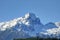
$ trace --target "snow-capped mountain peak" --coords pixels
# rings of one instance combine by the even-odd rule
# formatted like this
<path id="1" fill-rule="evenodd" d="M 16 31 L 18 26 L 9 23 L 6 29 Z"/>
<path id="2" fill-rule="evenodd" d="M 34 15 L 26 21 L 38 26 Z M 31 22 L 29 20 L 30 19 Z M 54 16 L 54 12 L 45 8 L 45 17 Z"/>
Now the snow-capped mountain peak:
<path id="1" fill-rule="evenodd" d="M 18 22 L 20 25 L 23 24 L 27 26 L 28 27 L 29 27 L 34 24 L 36 23 L 36 24 L 40 23 L 40 19 L 35 16 L 35 14 L 31 13 L 27 13 L 24 17 L 20 17 L 9 21 L 8 22 L 4 22 L 0 23 L 0 30 L 4 31 L 5 30 L 9 28 L 14 27 L 16 25 L 17 25 Z"/>
<path id="2" fill-rule="evenodd" d="M 26 19 L 31 18 L 31 19 L 35 19 L 36 18 L 35 14 L 31 13 L 27 13 L 25 16 Z"/>
<path id="3" fill-rule="evenodd" d="M 0 25 L 0 40 L 6 40 L 10 40 L 14 38 L 25 38 L 29 37 L 38 36 L 39 34 L 39 37 L 43 37 L 44 39 L 44 36 L 49 37 L 47 36 L 51 37 L 51 35 L 53 35 L 52 38 L 53 36 L 57 37 L 57 35 L 59 35 L 60 35 L 60 30 L 59 32 L 60 28 L 60 22 L 53 23 L 51 22 L 45 25 L 44 25 L 41 23 L 39 18 L 38 17 L 37 18 L 35 14 L 31 13 L 27 13 L 25 16 L 14 19 L 6 22 L 1 22 Z M 58 36 L 59 37 L 60 37 L 60 36 Z M 9 39 L 7 39 L 7 38 L 8 38 Z"/>

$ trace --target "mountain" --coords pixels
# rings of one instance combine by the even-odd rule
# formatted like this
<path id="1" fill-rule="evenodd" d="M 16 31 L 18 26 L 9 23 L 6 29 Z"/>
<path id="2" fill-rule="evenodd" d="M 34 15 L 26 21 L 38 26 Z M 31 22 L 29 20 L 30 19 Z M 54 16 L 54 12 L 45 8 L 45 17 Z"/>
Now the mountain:
<path id="1" fill-rule="evenodd" d="M 60 30 L 59 32 L 60 28 L 60 22 L 52 23 L 53 22 L 48 23 L 45 25 L 44 25 L 41 23 L 39 18 L 38 17 L 37 18 L 35 14 L 31 13 L 27 13 L 25 16 L 14 19 L 6 22 L 1 22 L 0 25 L 0 40 L 13 40 L 15 38 L 25 38 L 36 37 L 37 36 L 45 38 L 46 37 L 53 37 L 51 38 L 56 37 L 58 37 L 56 38 L 60 37 Z"/>
<path id="2" fill-rule="evenodd" d="M 49 22 L 51 23 L 47 23 L 44 28 L 45 28 L 45 31 L 44 32 L 40 32 L 39 36 L 40 35 L 43 35 L 40 37 L 48 38 L 46 37 L 51 38 L 60 38 L 60 25 L 59 24 L 60 22 L 54 22 L 56 23 Z"/>
<path id="3" fill-rule="evenodd" d="M 57 28 L 56 24 L 51 22 L 50 22 L 46 24 L 45 23 L 45 28 L 48 29 Z"/>

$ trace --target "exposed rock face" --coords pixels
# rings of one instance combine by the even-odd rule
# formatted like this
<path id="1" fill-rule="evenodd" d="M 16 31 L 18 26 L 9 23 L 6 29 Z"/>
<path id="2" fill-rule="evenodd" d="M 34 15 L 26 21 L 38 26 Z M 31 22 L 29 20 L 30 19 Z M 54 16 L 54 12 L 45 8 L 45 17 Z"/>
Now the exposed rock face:
<path id="1" fill-rule="evenodd" d="M 51 22 L 45 25 L 44 25 L 41 23 L 39 18 L 35 16 L 36 15 L 32 13 L 28 13 L 23 17 L 21 17 L 7 22 L 4 22 L 0 23 L 0 40 L 11 40 L 15 38 L 24 38 L 38 36 L 39 34 L 39 37 L 44 37 L 42 38 L 49 37 L 53 37 L 51 38 L 56 37 L 58 38 L 59 37 L 60 39 L 60 30 L 59 32 L 60 28 L 60 22 L 53 23 Z"/>

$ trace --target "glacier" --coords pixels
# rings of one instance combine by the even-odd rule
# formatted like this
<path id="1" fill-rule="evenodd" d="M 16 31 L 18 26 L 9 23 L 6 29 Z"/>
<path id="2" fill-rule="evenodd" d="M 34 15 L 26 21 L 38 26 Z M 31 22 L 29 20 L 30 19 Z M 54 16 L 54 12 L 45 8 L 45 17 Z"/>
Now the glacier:
<path id="1" fill-rule="evenodd" d="M 44 38 L 50 37 L 51 38 L 60 38 L 60 22 L 54 22 L 56 23 L 50 22 L 46 24 L 45 25 L 41 23 L 40 19 L 37 17 L 36 16 L 34 13 L 27 13 L 25 16 L 14 19 L 6 22 L 1 22 L 0 25 L 0 40 L 13 40 L 15 38 L 25 38 L 34 37 L 38 36 Z"/>

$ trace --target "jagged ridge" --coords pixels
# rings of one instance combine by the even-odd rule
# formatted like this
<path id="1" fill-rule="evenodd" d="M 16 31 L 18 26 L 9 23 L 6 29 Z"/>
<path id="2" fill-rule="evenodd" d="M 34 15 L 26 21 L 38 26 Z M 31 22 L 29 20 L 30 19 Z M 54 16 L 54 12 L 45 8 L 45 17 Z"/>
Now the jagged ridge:
<path id="1" fill-rule="evenodd" d="M 49 37 L 53 37 L 51 38 L 55 37 L 59 38 L 58 37 L 60 38 L 59 34 L 60 36 L 60 30 L 59 32 L 60 28 L 60 22 L 53 23 L 51 22 L 45 25 L 44 25 L 41 23 L 39 18 L 34 15 L 36 14 L 31 13 L 27 13 L 24 17 L 20 17 L 16 19 L 6 22 L 4 22 L 0 23 L 0 40 L 10 40 L 14 38 L 24 38 L 37 36 L 42 37 L 44 38 Z M 44 37 L 44 36 L 45 36 L 46 37 Z"/>

